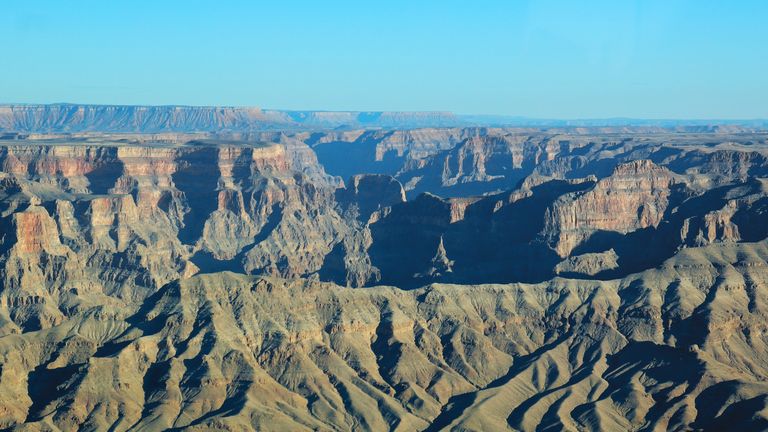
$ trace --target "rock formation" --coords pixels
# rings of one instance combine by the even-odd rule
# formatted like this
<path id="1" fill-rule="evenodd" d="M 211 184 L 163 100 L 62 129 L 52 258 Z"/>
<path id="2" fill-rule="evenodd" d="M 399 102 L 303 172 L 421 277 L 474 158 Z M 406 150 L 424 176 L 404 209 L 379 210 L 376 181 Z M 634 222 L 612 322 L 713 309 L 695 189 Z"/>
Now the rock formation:
<path id="1" fill-rule="evenodd" d="M 649 160 L 638 160 L 617 166 L 611 176 L 599 181 L 587 192 L 574 192 L 560 197 L 547 212 L 544 231 L 552 238 L 552 246 L 560 256 L 567 256 L 582 242 L 598 231 L 610 231 L 624 234 L 650 227 L 657 227 L 662 221 L 669 202 L 669 197 L 674 179 L 668 170 L 659 167 Z"/>
<path id="2" fill-rule="evenodd" d="M 197 429 L 388 430 L 479 430 L 555 428 L 594 430 L 764 428 L 768 423 L 763 414 L 768 390 L 765 336 L 768 250 L 763 243 L 689 249 L 654 270 L 608 282 L 557 279 L 541 284 L 478 285 L 474 286 L 434 285 L 409 292 L 387 287 L 353 290 L 315 282 L 243 276 L 227 272 L 196 276 L 165 285 L 134 307 L 82 308 L 45 330 L 1 337 L 0 424 L 62 429 Z M 13 300 L 13 307 L 33 307 L 35 299 Z M 85 301 L 86 294 L 69 292 L 70 302 Z"/>
<path id="3" fill-rule="evenodd" d="M 768 145 L 763 134 L 662 132 L 628 128 L 549 130 L 470 128 L 387 130 L 260 130 L 252 122 L 272 121 L 273 112 L 230 109 L 126 110 L 104 107 L 46 106 L 7 113 L 0 109 L 0 125 L 19 129 L 0 142 L 0 429 L 25 430 L 710 430 L 767 428 L 768 180 Z M 292 123 L 405 122 L 400 114 L 289 113 L 279 118 Z M 164 131 L 150 134 L 74 132 L 91 128 Z M 41 135 L 43 129 L 67 131 Z"/>

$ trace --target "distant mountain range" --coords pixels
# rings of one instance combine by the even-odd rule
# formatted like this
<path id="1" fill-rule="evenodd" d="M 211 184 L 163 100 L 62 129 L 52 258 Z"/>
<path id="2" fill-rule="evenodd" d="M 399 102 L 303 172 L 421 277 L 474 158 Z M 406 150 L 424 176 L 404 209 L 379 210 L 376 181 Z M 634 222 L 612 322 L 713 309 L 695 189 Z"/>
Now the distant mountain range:
<path id="1" fill-rule="evenodd" d="M 768 129 L 768 119 L 738 120 L 694 120 L 618 118 L 565 120 L 561 119 L 540 119 L 512 116 L 480 115 L 459 115 L 444 111 L 414 112 L 388 111 L 306 111 L 272 110 L 253 107 L 179 106 L 100 105 L 64 104 L 41 105 L 15 104 L 0 105 L 0 131 L 22 133 L 126 132 L 136 133 L 281 130 L 372 129 L 395 129 L 429 127 L 497 126 L 571 128 L 575 127 L 622 126 L 638 126 L 672 128 L 683 128 L 687 131 L 714 131 L 723 126 L 737 126 L 753 130 Z"/>

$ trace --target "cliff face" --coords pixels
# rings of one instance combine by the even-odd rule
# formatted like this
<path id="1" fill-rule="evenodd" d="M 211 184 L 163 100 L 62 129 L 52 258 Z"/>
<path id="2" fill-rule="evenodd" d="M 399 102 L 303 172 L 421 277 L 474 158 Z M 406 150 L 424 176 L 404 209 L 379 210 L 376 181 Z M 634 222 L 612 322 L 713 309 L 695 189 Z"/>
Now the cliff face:
<path id="1" fill-rule="evenodd" d="M 169 137 L 170 143 L 92 144 L 88 139 L 33 145 L 31 140 L 0 147 L 0 166 L 3 171 L 3 223 L 7 228 L 2 252 L 7 254 L 9 286 L 47 285 L 54 272 L 70 271 L 64 279 L 84 278 L 83 269 L 117 265 L 119 270 L 82 283 L 138 299 L 156 287 L 182 276 L 226 270 L 255 274 L 313 277 L 353 286 L 386 283 L 410 288 L 433 281 L 462 282 L 542 281 L 558 273 L 612 278 L 657 265 L 681 247 L 764 239 L 759 221 L 763 214 L 765 193 L 759 180 L 739 184 L 740 173 L 757 174 L 762 167 L 759 156 L 737 157 L 722 149 L 706 154 L 671 151 L 657 164 L 647 158 L 621 164 L 611 159 L 612 173 L 602 174 L 602 159 L 564 166 L 559 162 L 585 146 L 602 155 L 607 144 L 591 145 L 561 138 L 502 135 L 488 130 L 459 142 L 454 149 L 434 155 L 461 155 L 460 163 L 442 165 L 443 175 L 436 190 L 453 190 L 460 185 L 491 186 L 498 176 L 504 185 L 528 171 L 515 190 L 484 197 L 443 198 L 429 194 L 406 199 L 401 183 L 387 175 L 355 175 L 339 188 L 340 180 L 326 175 L 304 137 L 262 133 L 239 136 L 247 142 L 198 137 L 184 144 Z M 627 141 L 611 151 L 650 155 L 659 160 L 660 150 Z M 399 133 L 397 141 L 422 140 L 414 148 L 429 149 L 433 135 Z M 633 253 L 632 242 L 651 242 L 653 254 Z M 34 254 L 59 257 L 30 265 L 15 255 L 37 259 Z M 718 161 L 742 160 L 742 168 L 726 171 Z M 592 168 L 602 177 L 568 178 Z M 447 136 L 478 134 L 479 130 L 449 131 Z M 437 156 L 426 156 L 425 174 Z M 254 144 L 257 139 L 273 143 Z"/>
<path id="2" fill-rule="evenodd" d="M 346 178 L 362 173 L 388 174 L 393 176 L 409 163 L 451 148 L 467 137 L 487 134 L 489 129 L 481 128 L 423 128 L 408 130 L 388 130 L 303 133 L 296 134 L 295 138 L 309 145 L 317 154 L 320 161 L 329 173 Z"/>
<path id="3" fill-rule="evenodd" d="M 597 182 L 591 190 L 583 193 L 572 193 L 559 198 L 545 216 L 545 232 L 558 254 L 563 257 L 570 255 L 574 248 L 597 231 L 609 231 L 623 234 L 650 227 L 656 227 L 662 221 L 669 202 L 670 188 L 674 180 L 671 173 L 648 160 L 639 160 L 617 166 L 612 175 Z"/>
<path id="4" fill-rule="evenodd" d="M 473 136 L 463 140 L 449 150 L 434 153 L 420 159 L 408 161 L 398 174 L 398 178 L 412 191 L 431 191 L 449 196 L 462 196 L 475 195 L 514 188 L 517 183 L 532 173 L 534 167 L 543 161 L 552 159 L 560 149 L 559 144 L 545 136 L 537 137 L 524 134 L 505 134 L 491 132 L 490 134 Z"/>
<path id="5" fill-rule="evenodd" d="M 450 271 L 431 278 L 448 282 L 470 283 L 479 279 L 487 282 L 524 281 L 541 281 L 560 273 L 575 277 L 613 278 L 656 266 L 682 248 L 717 243 L 762 240 L 768 231 L 756 228 L 756 222 L 766 216 L 766 192 L 761 180 L 715 187 L 702 193 L 696 189 L 698 183 L 647 160 L 639 160 L 616 166 L 612 174 L 599 180 L 593 178 L 565 180 L 529 176 L 517 190 L 484 197 L 443 199 L 427 193 L 377 214 L 368 222 L 373 242 L 368 251 L 373 265 L 382 269 L 382 281 L 399 286 L 411 286 L 426 283 L 416 275 L 430 274 L 433 258 L 439 255 L 453 262 Z"/>
<path id="6" fill-rule="evenodd" d="M 447 197 L 462 197 L 495 193 L 514 188 L 529 176 L 564 179 L 572 179 L 594 175 L 600 178 L 610 176 L 617 165 L 645 158 L 679 175 L 700 175 L 698 180 L 710 182 L 703 187 L 746 180 L 750 177 L 768 175 L 768 164 L 765 135 L 693 134 L 674 134 L 658 130 L 648 134 L 632 129 L 608 129 L 601 135 L 590 129 L 540 131 L 520 128 L 456 128 L 452 129 L 414 129 L 406 131 L 361 131 L 297 133 L 293 137 L 314 149 L 329 173 L 346 178 L 362 172 L 394 175 L 403 184 L 409 196 L 413 197 L 425 191 Z"/>
<path id="7" fill-rule="evenodd" d="M 294 276 L 318 271 L 333 242 L 346 229 L 333 208 L 333 185 L 314 182 L 293 167 L 286 148 L 278 145 L 256 146 L 225 146 L 191 145 L 177 147 L 27 146 L 4 146 L 0 151 L 0 165 L 4 171 L 2 182 L 3 269 L 4 297 L 41 289 L 52 305 L 58 303 L 57 288 L 101 291 L 124 298 L 142 298 L 164 283 L 202 271 L 211 271 L 230 267 L 249 272 Z M 18 325 L 38 326 L 20 319 Z"/>

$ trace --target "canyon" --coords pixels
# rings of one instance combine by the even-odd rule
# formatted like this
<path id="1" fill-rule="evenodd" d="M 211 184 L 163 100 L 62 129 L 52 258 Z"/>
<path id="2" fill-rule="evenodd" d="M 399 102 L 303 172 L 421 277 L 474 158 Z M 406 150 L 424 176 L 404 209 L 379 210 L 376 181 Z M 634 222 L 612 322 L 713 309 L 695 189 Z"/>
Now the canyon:
<path id="1" fill-rule="evenodd" d="M 755 126 L 578 126 L 528 127 L 468 125 L 449 113 L 331 113 L 204 107 L 49 106 L 0 106 L 0 428 L 24 430 L 707 430 L 768 428 L 768 339 L 768 132 Z"/>

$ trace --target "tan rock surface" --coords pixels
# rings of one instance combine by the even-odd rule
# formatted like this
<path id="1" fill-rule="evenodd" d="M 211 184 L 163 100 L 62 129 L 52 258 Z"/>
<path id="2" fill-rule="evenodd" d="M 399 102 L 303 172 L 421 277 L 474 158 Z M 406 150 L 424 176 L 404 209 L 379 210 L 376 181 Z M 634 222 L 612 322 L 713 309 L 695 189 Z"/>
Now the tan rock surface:
<path id="1" fill-rule="evenodd" d="M 659 267 L 621 280 L 604 282 L 557 279 L 541 284 L 482 285 L 474 286 L 435 285 L 408 292 L 386 287 L 352 290 L 315 282 L 252 277 L 230 273 L 203 275 L 166 285 L 134 309 L 105 305 L 81 311 L 45 330 L 1 337 L 0 420 L 5 427 L 26 422 L 29 427 L 138 429 L 201 428 L 420 430 L 441 427 L 458 430 L 534 429 L 542 425 L 577 430 L 716 428 L 724 424 L 747 429 L 765 425 L 766 374 L 765 313 L 768 247 L 759 243 L 689 249 Z"/>

